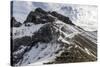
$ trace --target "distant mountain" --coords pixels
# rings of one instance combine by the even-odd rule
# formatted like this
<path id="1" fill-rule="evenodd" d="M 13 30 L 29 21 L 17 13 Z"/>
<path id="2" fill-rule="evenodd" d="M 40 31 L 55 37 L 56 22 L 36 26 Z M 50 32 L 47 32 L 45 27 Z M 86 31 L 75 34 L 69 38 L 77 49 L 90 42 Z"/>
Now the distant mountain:
<path id="1" fill-rule="evenodd" d="M 11 27 L 20 27 L 22 24 L 21 23 L 16 21 L 15 17 L 11 17 Z"/>
<path id="2" fill-rule="evenodd" d="M 86 31 L 80 27 L 74 24 L 70 19 L 70 18 L 63 15 L 54 11 L 52 13 L 51 11 L 47 12 L 40 8 L 38 8 L 34 10 L 36 11 L 31 11 L 27 17 L 24 23 L 20 26 L 20 23 L 17 28 L 15 25 L 14 27 L 12 26 L 13 29 L 12 34 L 13 34 L 12 38 L 13 42 L 12 53 L 12 65 L 15 66 L 26 65 L 31 64 L 29 65 L 34 65 L 37 63 L 35 62 L 40 62 L 40 64 L 52 64 L 61 63 L 78 62 L 95 61 L 97 60 L 97 39 L 96 35 L 93 35 L 93 33 Z M 14 19 L 13 17 L 13 22 L 18 22 Z"/>

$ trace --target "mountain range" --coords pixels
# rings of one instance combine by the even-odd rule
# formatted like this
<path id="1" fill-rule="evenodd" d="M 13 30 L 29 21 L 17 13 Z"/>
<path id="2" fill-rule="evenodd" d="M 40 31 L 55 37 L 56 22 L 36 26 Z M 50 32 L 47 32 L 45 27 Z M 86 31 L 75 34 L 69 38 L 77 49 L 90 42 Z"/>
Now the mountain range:
<path id="1" fill-rule="evenodd" d="M 35 10 L 30 12 L 27 17 L 25 21 L 23 23 L 17 22 L 17 20 L 13 17 L 11 17 L 11 37 L 11 65 L 14 66 L 27 65 L 44 64 L 52 64 L 65 63 L 82 62 L 96 61 L 97 59 L 97 31 L 87 31 L 80 27 L 74 24 L 69 17 L 67 17 L 55 11 L 46 11 L 40 8 L 36 8 Z"/>

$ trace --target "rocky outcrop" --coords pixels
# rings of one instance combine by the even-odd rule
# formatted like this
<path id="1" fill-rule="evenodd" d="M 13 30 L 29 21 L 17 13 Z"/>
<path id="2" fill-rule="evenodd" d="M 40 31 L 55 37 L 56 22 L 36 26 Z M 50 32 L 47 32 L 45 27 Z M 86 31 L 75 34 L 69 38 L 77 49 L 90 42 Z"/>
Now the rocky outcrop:
<path id="1" fill-rule="evenodd" d="M 22 25 L 19 21 L 18 23 L 14 17 L 11 17 L 11 27 L 20 27 Z"/>
<path id="2" fill-rule="evenodd" d="M 52 38 L 53 33 L 52 32 L 51 25 L 49 24 L 48 24 L 44 25 L 44 26 L 40 28 L 41 29 L 34 33 L 34 35 L 32 37 L 33 42 L 34 41 L 47 43 L 51 41 L 53 37 Z M 49 36 L 48 37 L 48 35 L 49 35 Z"/>
<path id="3" fill-rule="evenodd" d="M 40 8 L 36 8 L 35 11 L 36 12 L 43 13 L 41 14 L 47 15 L 49 13 Z"/>
<path id="4" fill-rule="evenodd" d="M 70 19 L 69 18 L 69 17 L 64 16 L 60 14 L 55 11 L 51 12 L 50 13 L 50 14 L 56 17 L 60 20 L 67 24 L 69 24 L 74 25 Z"/>

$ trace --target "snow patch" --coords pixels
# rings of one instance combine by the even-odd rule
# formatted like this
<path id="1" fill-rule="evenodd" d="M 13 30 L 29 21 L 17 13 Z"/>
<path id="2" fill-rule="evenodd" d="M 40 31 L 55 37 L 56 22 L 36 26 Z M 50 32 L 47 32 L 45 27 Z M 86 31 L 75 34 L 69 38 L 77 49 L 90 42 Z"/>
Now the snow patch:
<path id="1" fill-rule="evenodd" d="M 43 62 L 48 62 L 54 60 L 54 58 L 57 58 L 55 57 L 62 53 L 59 52 L 58 54 L 55 54 L 56 51 L 60 49 L 60 44 L 56 43 L 46 43 L 48 44 L 44 43 L 38 43 L 36 46 L 32 47 L 32 48 L 28 53 L 27 51 L 24 55 L 24 58 L 22 60 L 21 65 L 26 65 L 31 63 L 31 65 L 33 65 L 39 63 L 43 64 Z M 18 65 L 19 65 L 19 64 L 18 63 Z"/>
<path id="2" fill-rule="evenodd" d="M 35 34 L 33 33 L 37 31 L 45 24 L 36 24 L 38 25 L 33 24 L 30 26 L 29 27 L 24 25 L 24 23 L 22 26 L 17 28 L 15 27 L 13 27 L 13 39 L 20 38 L 26 36 L 31 36 Z"/>

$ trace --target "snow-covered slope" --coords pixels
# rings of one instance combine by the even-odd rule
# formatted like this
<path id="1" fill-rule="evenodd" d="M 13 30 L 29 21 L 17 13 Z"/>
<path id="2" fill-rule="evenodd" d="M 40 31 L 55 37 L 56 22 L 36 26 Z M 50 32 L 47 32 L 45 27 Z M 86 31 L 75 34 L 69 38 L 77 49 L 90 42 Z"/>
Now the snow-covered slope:
<path id="1" fill-rule="evenodd" d="M 31 24 L 30 22 L 26 24 L 31 26 L 25 26 L 25 24 L 24 24 L 20 27 L 18 28 L 14 27 L 13 30 L 13 39 L 20 38 L 26 36 L 31 36 L 35 33 L 33 32 L 39 31 L 37 30 L 41 28 L 39 27 L 41 27 L 45 24 L 40 24 L 36 25 L 32 23 Z"/>
<path id="2" fill-rule="evenodd" d="M 43 14 L 46 12 L 39 8 L 37 12 L 36 13 L 34 12 L 29 15 L 28 18 L 31 19 L 32 22 L 29 22 L 25 23 L 21 26 L 17 28 L 15 27 L 12 28 L 13 35 L 12 37 L 13 41 L 13 45 L 14 49 L 12 52 L 13 56 L 13 65 L 17 66 L 22 65 L 28 65 L 43 64 L 64 63 L 71 62 L 75 62 L 96 61 L 97 59 L 97 38 L 95 34 L 94 36 L 94 33 L 89 32 L 74 24 L 72 23 L 74 22 L 69 22 L 72 20 L 68 19 L 62 19 L 68 17 L 64 17 L 58 14 L 57 13 L 58 17 L 57 17 L 53 15 L 48 12 L 47 14 Z M 37 24 L 33 21 L 40 21 L 41 19 L 41 22 Z M 63 21 L 66 20 L 68 21 L 68 23 Z M 59 20 L 59 16 L 62 17 Z M 51 19 L 54 22 L 50 22 Z M 39 17 L 38 19 L 37 17 L 38 15 Z M 32 18 L 34 18 L 35 16 L 35 19 Z M 46 23 L 43 23 L 44 22 Z M 26 37 L 27 36 L 29 37 Z M 16 48 L 18 49 L 15 49 Z"/>
<path id="3" fill-rule="evenodd" d="M 15 65 L 25 65 L 29 64 L 33 65 L 38 62 L 40 64 L 41 64 L 54 61 L 54 58 L 55 60 L 56 56 L 60 56 L 63 51 L 64 53 L 64 47 L 65 49 L 64 45 L 62 48 L 61 45 L 63 45 L 57 42 L 65 43 L 66 46 L 68 46 L 70 47 L 68 47 L 69 51 L 72 46 L 69 46 L 70 45 L 74 43 L 72 40 L 73 37 L 74 39 L 75 35 L 82 34 L 82 36 L 86 37 L 87 39 L 87 35 L 88 37 L 88 39 L 89 39 L 95 43 L 96 43 L 95 39 L 92 37 L 88 35 L 86 34 L 88 33 L 89 34 L 87 31 L 85 35 L 85 31 L 78 31 L 81 29 L 77 28 L 77 29 L 73 26 L 66 24 L 60 21 L 56 21 L 58 22 L 55 22 L 55 24 L 58 24 L 58 28 L 54 26 L 56 30 L 57 33 L 59 31 L 60 32 L 59 36 L 57 40 L 59 42 L 53 41 L 52 41 L 48 43 L 43 43 L 39 42 L 27 52 L 23 55 L 23 58 Z M 82 50 L 82 51 L 92 56 L 91 53 L 92 55 L 91 50 L 90 52 L 86 46 L 85 48 L 78 46 L 80 45 L 74 45 L 78 47 Z M 27 27 L 25 28 L 29 30 L 26 32 L 27 31 L 22 31 L 26 34 L 27 32 L 33 32 Z M 32 35 L 30 34 L 32 33 L 28 33 L 30 35 L 24 35 L 26 36 Z M 23 36 L 20 34 L 22 38 L 24 36 L 23 34 Z M 31 26 L 30 28 L 34 30 Z M 22 50 L 19 50 L 20 53 Z M 33 25 L 32 25 L 33 27 L 35 26 Z M 38 27 L 37 31 L 39 29 Z M 79 40 L 80 44 L 81 44 L 81 43 Z M 93 57 L 95 57 L 94 54 Z M 65 30 L 62 29 L 64 28 Z M 24 46 L 23 49 L 25 48 Z M 19 37 L 18 35 L 17 37 Z M 18 52 L 17 53 L 18 55 Z M 59 53 L 56 53 L 57 52 Z"/>
<path id="4" fill-rule="evenodd" d="M 56 56 L 60 54 L 60 53 L 56 55 L 55 52 L 59 50 L 60 48 L 61 50 L 60 44 L 58 43 L 37 43 L 37 45 L 33 47 L 32 48 L 30 51 L 25 53 L 23 59 L 20 63 L 17 64 L 20 65 L 18 64 L 25 65 L 38 62 L 44 61 L 48 62 L 54 59 Z M 41 64 L 43 64 L 42 62 Z"/>

